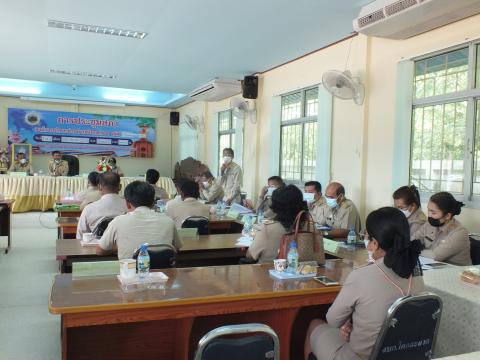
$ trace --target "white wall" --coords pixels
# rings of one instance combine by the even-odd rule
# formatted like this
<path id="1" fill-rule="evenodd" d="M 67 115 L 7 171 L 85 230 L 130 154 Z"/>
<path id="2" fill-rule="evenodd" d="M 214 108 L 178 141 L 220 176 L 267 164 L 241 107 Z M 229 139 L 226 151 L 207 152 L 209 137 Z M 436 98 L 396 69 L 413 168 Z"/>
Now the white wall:
<path id="1" fill-rule="evenodd" d="M 154 157 L 149 159 L 145 158 L 122 158 L 117 161 L 127 176 L 136 176 L 144 173 L 150 167 L 158 169 L 162 176 L 172 176 L 174 163 L 173 158 L 174 153 L 173 149 L 177 147 L 178 130 L 169 125 L 169 109 L 165 109 L 150 107 L 131 106 L 121 107 L 112 107 L 88 105 L 60 104 L 23 101 L 17 98 L 9 97 L 0 97 L 0 146 L 7 146 L 8 122 L 8 108 L 27 108 L 43 110 L 78 112 L 101 114 L 125 115 L 156 118 L 156 142 L 154 146 Z M 94 170 L 98 157 L 85 155 L 80 157 L 80 173 L 87 173 Z M 35 155 L 33 161 L 33 165 L 36 170 L 40 169 L 47 170 L 48 162 L 51 158 L 51 155 Z"/>

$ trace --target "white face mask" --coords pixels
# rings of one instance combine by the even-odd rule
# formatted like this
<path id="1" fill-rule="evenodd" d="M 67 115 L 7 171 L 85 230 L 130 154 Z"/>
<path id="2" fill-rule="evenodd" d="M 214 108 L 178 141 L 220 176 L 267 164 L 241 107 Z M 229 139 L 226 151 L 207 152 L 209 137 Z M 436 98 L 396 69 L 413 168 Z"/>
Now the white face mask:
<path id="1" fill-rule="evenodd" d="M 308 203 L 310 203 L 314 202 L 315 199 L 314 198 L 315 194 L 314 193 L 310 193 L 304 192 L 303 195 L 303 200 L 307 202 Z"/>
<path id="2" fill-rule="evenodd" d="M 232 157 L 228 156 L 224 156 L 223 159 L 224 164 L 228 164 L 232 162 Z"/>
<path id="3" fill-rule="evenodd" d="M 53 161 L 57 164 L 59 164 L 61 160 L 60 159 L 56 159 Z"/>
<path id="4" fill-rule="evenodd" d="M 26 159 L 22 159 L 18 162 L 22 163 L 20 164 L 24 164 L 28 161 Z"/>
<path id="5" fill-rule="evenodd" d="M 202 183 L 205 188 L 207 188 L 209 187 L 209 182 L 208 181 L 205 181 L 203 182 Z"/>
<path id="6" fill-rule="evenodd" d="M 406 217 L 407 218 L 411 216 L 412 212 L 409 210 L 404 210 L 400 209 L 401 212 L 402 210 L 402 212 Z"/>
<path id="7" fill-rule="evenodd" d="M 271 197 L 273 193 L 274 190 L 276 190 L 276 187 L 274 186 L 269 186 L 267 189 L 267 191 L 266 196 Z"/>
<path id="8" fill-rule="evenodd" d="M 367 249 L 368 253 L 368 261 L 370 262 L 374 260 L 373 257 L 373 252 L 369 250 L 368 249 L 368 245 L 370 241 L 368 239 L 364 239 L 365 248 Z"/>

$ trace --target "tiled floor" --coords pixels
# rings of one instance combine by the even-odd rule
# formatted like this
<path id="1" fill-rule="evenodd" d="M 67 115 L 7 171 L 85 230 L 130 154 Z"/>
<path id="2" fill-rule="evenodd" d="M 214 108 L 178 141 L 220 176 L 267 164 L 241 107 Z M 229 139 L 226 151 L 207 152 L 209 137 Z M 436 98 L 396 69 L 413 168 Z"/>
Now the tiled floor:
<path id="1" fill-rule="evenodd" d="M 3 249 L 6 245 L 6 238 L 0 238 L 0 304 L 0 360 L 55 360 L 60 359 L 60 318 L 48 313 L 48 297 L 54 273 L 57 273 L 57 264 L 55 260 L 55 240 L 56 236 L 55 219 L 56 213 L 31 213 L 12 214 L 12 237 L 13 245 L 9 254 L 4 254 Z"/>

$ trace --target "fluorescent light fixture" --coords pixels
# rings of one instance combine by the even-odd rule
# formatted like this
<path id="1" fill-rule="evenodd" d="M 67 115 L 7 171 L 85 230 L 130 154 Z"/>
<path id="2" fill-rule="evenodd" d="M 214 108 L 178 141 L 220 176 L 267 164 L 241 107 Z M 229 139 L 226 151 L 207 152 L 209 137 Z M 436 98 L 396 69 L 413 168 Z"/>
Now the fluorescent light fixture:
<path id="1" fill-rule="evenodd" d="M 107 100 L 120 101 L 130 102 L 139 103 L 145 103 L 147 99 L 143 96 L 130 95 L 112 94 L 106 94 L 102 96 L 104 97 L 103 98 Z"/>
<path id="2" fill-rule="evenodd" d="M 126 30 L 115 28 L 103 26 L 95 25 L 82 24 L 67 22 L 57 20 L 49 19 L 47 26 L 52 28 L 56 28 L 68 30 L 73 30 L 94 33 L 108 35 L 121 36 L 131 38 L 139 39 L 143 39 L 147 36 L 146 32 L 131 30 Z"/>
<path id="3" fill-rule="evenodd" d="M 105 74 L 95 73 L 83 71 L 72 71 L 68 70 L 50 69 L 49 72 L 51 73 L 65 75 L 82 76 L 87 77 L 98 78 L 115 79 L 117 75 L 109 74 Z"/>
<path id="4" fill-rule="evenodd" d="M 76 100 L 51 98 L 33 97 L 20 97 L 21 100 L 30 101 L 42 102 L 59 103 L 77 104 L 84 105 L 91 105 L 112 106 L 121 107 L 126 106 L 124 103 L 112 102 L 90 101 L 86 100 Z"/>
<path id="5" fill-rule="evenodd" d="M 41 90 L 37 88 L 29 87 L 21 87 L 4 85 L 0 85 L 0 92 L 12 93 L 23 94 L 27 94 L 36 95 L 41 94 Z"/>

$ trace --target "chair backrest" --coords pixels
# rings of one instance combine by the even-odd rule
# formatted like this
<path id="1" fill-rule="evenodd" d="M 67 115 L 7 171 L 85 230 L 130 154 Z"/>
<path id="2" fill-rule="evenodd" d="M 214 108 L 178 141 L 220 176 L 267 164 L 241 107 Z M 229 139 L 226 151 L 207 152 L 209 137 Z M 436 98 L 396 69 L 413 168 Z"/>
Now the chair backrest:
<path id="1" fill-rule="evenodd" d="M 69 170 L 67 176 L 74 176 L 79 175 L 79 160 L 76 156 L 66 154 L 62 155 L 62 160 L 68 161 L 67 162 L 69 166 Z"/>
<path id="2" fill-rule="evenodd" d="M 470 237 L 470 253 L 473 266 L 474 265 L 479 265 L 480 263 L 480 240 Z"/>
<path id="3" fill-rule="evenodd" d="M 104 218 L 100 220 L 100 221 L 97 225 L 92 232 L 94 236 L 98 237 L 99 238 L 101 237 L 107 228 L 109 223 L 115 218 L 113 217 L 104 217 Z"/>
<path id="4" fill-rule="evenodd" d="M 150 269 L 155 269 L 170 268 L 175 267 L 176 259 L 176 249 L 172 245 L 166 244 L 160 244 L 156 245 L 148 245 L 148 251 L 150 258 Z M 133 259 L 137 259 L 140 248 L 134 252 Z"/>
<path id="5" fill-rule="evenodd" d="M 270 327 L 262 324 L 251 323 L 249 324 L 223 326 L 215 329 L 209 332 L 199 341 L 198 348 L 195 355 L 195 360 L 222 360 L 226 359 L 231 360 L 263 360 L 267 359 L 280 360 L 280 348 L 278 336 Z M 221 338 L 226 336 L 239 334 L 246 334 L 246 337 L 225 338 Z"/>
<path id="6" fill-rule="evenodd" d="M 392 304 L 388 311 L 387 316 L 377 339 L 373 350 L 370 356 L 370 360 L 396 360 L 407 359 L 412 360 L 432 358 L 442 311 L 442 302 L 439 296 L 431 293 L 425 293 L 420 295 L 402 297 Z"/>
<path id="7" fill-rule="evenodd" d="M 182 224 L 182 228 L 197 228 L 198 230 L 198 234 L 201 235 L 207 235 L 210 233 L 209 224 L 209 219 L 205 217 L 199 216 L 191 216 L 184 220 Z"/>

